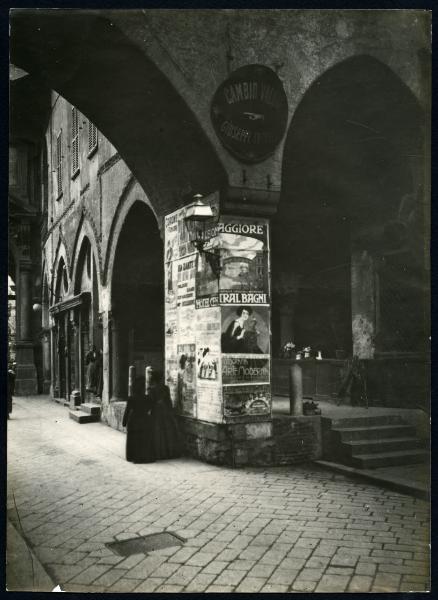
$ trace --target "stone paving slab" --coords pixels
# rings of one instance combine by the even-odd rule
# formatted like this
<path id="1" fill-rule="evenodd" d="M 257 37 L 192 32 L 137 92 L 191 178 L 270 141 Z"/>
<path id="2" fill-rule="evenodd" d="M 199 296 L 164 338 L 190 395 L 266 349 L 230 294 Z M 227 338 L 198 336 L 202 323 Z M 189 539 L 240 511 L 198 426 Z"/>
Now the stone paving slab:
<path id="1" fill-rule="evenodd" d="M 292 467 L 234 469 L 209 465 L 188 459 L 169 460 L 143 465 L 128 464 L 124 459 L 125 435 L 100 423 L 78 424 L 68 418 L 68 410 L 44 397 L 15 398 L 12 418 L 8 422 L 8 473 L 7 502 L 9 519 L 20 526 L 33 551 L 55 583 L 67 592 L 136 592 L 143 593 L 238 592 L 255 593 L 424 591 L 429 589 L 429 504 L 425 501 L 328 471 L 311 464 Z M 174 532 L 186 539 L 185 545 L 125 558 L 115 555 L 106 547 L 106 543 L 162 531 Z"/>

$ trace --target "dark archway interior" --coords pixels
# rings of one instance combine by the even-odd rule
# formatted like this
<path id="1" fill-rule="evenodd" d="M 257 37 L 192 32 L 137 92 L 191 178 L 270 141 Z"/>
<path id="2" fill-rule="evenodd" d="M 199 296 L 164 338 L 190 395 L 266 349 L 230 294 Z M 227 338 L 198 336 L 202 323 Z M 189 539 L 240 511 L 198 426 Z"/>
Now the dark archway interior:
<path id="1" fill-rule="evenodd" d="M 78 265 L 74 291 L 75 295 L 85 292 L 89 294 L 82 307 L 82 322 L 87 324 L 83 328 L 86 333 L 86 340 L 83 340 L 84 352 L 84 356 L 90 345 L 95 345 L 97 350 L 102 350 L 102 333 L 101 324 L 99 318 L 99 303 L 98 284 L 96 264 L 89 239 L 85 238 L 81 246 L 78 258 Z"/>
<path id="2" fill-rule="evenodd" d="M 351 292 L 350 259 L 352 245 L 357 243 L 371 252 L 380 268 L 380 286 L 379 345 L 382 350 L 412 349 L 418 343 L 418 324 L 422 321 L 424 281 L 417 271 L 424 269 L 422 242 L 424 232 L 423 203 L 423 177 L 416 167 L 416 159 L 424 160 L 424 116 L 412 93 L 389 68 L 373 58 L 363 56 L 349 59 L 329 70 L 311 86 L 295 112 L 285 145 L 281 201 L 272 228 L 273 309 L 273 347 L 278 352 L 284 340 L 284 304 L 289 304 L 289 337 L 301 348 L 308 345 L 321 350 L 325 356 L 334 356 L 336 348 L 351 353 Z"/>
<path id="3" fill-rule="evenodd" d="M 16 268 L 15 261 L 11 253 L 9 253 L 8 258 L 8 317 L 7 328 L 8 340 L 7 357 L 8 365 L 15 362 L 16 352 L 15 346 L 16 342 Z"/>
<path id="4" fill-rule="evenodd" d="M 165 214 L 183 204 L 183 198 L 194 193 L 207 193 L 220 188 L 226 179 L 225 172 L 195 116 L 160 70 L 117 28 L 116 24 L 92 11 L 37 10 L 14 10 L 11 16 L 11 61 L 33 75 L 58 92 L 88 117 L 116 148 L 151 200 L 159 214 Z"/>
<path id="5" fill-rule="evenodd" d="M 163 344 L 164 333 L 163 246 L 155 216 L 143 202 L 136 202 L 127 215 L 117 245 L 112 282 L 112 311 L 118 323 L 118 355 L 120 359 L 119 369 L 121 381 L 121 388 L 126 394 L 129 365 L 136 365 L 138 375 L 145 375 L 139 371 L 149 364 L 163 368 L 164 349 Z"/>
<path id="6" fill-rule="evenodd" d="M 56 273 L 55 285 L 55 289 L 54 294 L 52 299 L 52 303 L 57 303 L 63 300 L 68 291 L 68 285 L 67 268 L 65 264 L 64 259 L 61 257 L 59 261 Z"/>

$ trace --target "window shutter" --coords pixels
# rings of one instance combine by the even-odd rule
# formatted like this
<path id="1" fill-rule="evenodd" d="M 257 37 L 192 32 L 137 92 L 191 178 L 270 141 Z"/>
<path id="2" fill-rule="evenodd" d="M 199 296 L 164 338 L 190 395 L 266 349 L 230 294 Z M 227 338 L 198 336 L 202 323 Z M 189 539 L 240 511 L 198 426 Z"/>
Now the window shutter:
<path id="1" fill-rule="evenodd" d="M 88 123 L 88 152 L 89 154 L 96 148 L 98 143 L 97 130 L 96 126 L 89 120 Z"/>
<path id="2" fill-rule="evenodd" d="M 72 107 L 72 128 L 71 133 L 72 163 L 72 176 L 78 171 L 79 167 L 79 133 L 78 110 L 74 107 Z"/>
<path id="3" fill-rule="evenodd" d="M 59 197 L 62 193 L 62 181 L 63 177 L 62 168 L 62 130 L 58 135 L 56 141 L 56 175 L 57 183 L 56 181 L 57 189 L 57 196 Z"/>

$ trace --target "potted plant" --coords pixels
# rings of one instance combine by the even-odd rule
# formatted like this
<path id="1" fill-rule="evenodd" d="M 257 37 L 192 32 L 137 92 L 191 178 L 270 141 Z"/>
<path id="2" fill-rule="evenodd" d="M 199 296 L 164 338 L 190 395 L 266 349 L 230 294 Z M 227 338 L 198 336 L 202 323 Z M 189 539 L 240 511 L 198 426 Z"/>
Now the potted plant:
<path id="1" fill-rule="evenodd" d="M 282 349 L 282 358 L 286 358 L 287 359 L 292 358 L 295 345 L 292 341 L 290 341 L 285 343 Z"/>

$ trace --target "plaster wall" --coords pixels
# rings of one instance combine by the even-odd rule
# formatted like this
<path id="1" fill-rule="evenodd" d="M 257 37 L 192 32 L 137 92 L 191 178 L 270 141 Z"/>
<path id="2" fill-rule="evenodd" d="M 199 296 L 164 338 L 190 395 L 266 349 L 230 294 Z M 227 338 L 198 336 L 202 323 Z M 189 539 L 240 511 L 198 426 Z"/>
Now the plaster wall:
<path id="1" fill-rule="evenodd" d="M 200 10 L 183 10 L 108 11 L 108 16 L 144 53 L 158 65 L 197 116 L 227 171 L 230 185 L 242 185 L 242 165 L 227 153 L 218 141 L 212 127 L 209 113 L 211 100 L 217 88 L 230 72 L 246 64 L 261 63 L 275 70 L 283 83 L 289 103 L 289 123 L 307 88 L 329 68 L 352 56 L 365 54 L 381 61 L 392 69 L 406 84 L 423 106 L 428 104 L 427 59 L 430 43 L 430 14 L 426 11 L 392 10 Z M 274 189 L 280 189 L 283 146 L 284 139 L 273 155 L 261 164 L 245 166 L 248 187 L 266 188 L 266 175 L 270 175 Z"/>

